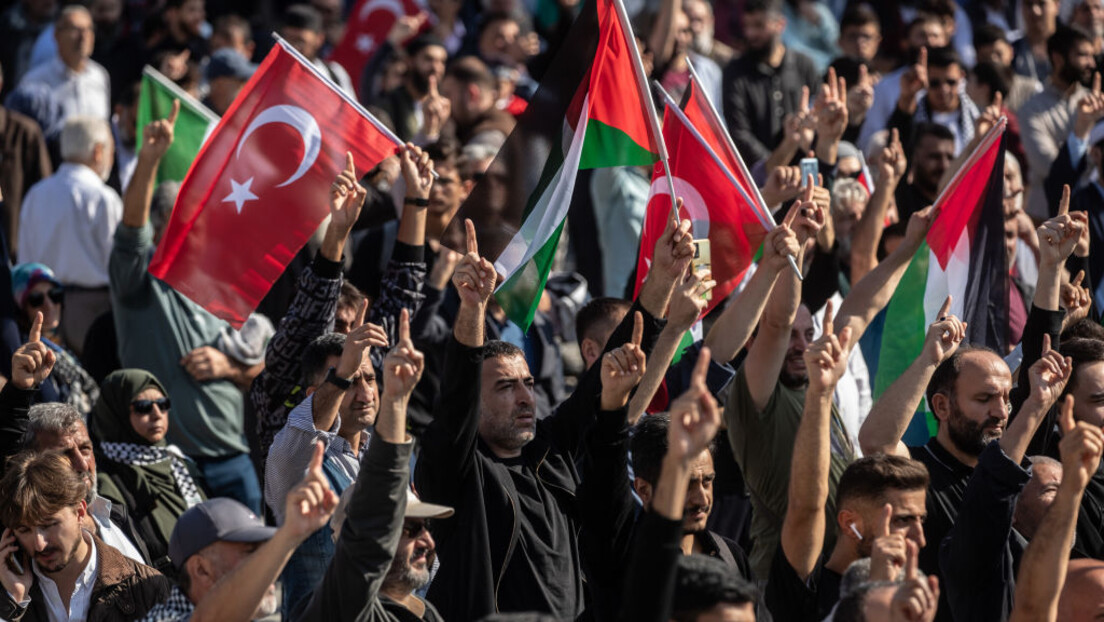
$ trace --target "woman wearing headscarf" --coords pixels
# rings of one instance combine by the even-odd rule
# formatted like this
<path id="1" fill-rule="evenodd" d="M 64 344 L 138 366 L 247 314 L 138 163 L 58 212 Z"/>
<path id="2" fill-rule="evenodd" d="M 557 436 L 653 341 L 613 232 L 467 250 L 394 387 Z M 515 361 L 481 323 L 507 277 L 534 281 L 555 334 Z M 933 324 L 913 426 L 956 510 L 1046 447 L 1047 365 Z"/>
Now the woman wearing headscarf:
<path id="1" fill-rule="evenodd" d="M 197 468 L 176 446 L 165 443 L 171 403 L 162 384 L 149 372 L 136 369 L 124 369 L 109 374 L 101 386 L 100 397 L 93 409 L 89 425 L 96 440 L 99 494 L 113 502 L 124 504 L 132 514 L 156 568 L 169 568 L 168 543 L 174 526 L 182 513 L 206 498 L 201 486 Z"/>
<path id="2" fill-rule="evenodd" d="M 64 301 L 64 290 L 49 267 L 40 263 L 23 263 L 15 267 L 11 273 L 13 299 L 17 306 L 16 319 L 22 341 L 26 341 L 37 314 L 42 312 L 41 342 L 54 352 L 56 359 L 54 370 L 43 384 L 35 401 L 46 402 L 56 401 L 69 404 L 87 417 L 99 395 L 99 389 L 95 381 L 68 348 L 60 333 L 60 327 Z"/>

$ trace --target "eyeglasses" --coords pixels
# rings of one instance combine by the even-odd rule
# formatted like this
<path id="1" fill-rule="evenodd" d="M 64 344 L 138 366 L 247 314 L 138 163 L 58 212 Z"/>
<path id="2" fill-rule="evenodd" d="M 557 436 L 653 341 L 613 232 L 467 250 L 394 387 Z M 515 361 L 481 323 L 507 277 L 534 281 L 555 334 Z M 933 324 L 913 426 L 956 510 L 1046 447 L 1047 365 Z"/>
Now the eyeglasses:
<path id="1" fill-rule="evenodd" d="M 430 519 L 425 519 L 420 522 L 412 522 L 414 521 L 404 522 L 402 529 L 402 534 L 404 537 L 413 539 L 419 537 L 422 533 L 431 529 L 431 523 Z"/>
<path id="2" fill-rule="evenodd" d="M 163 412 L 169 411 L 171 407 L 171 400 L 167 397 L 163 397 L 155 400 L 145 399 L 131 401 L 131 405 L 135 412 L 139 414 L 151 414 L 155 405 Z"/>
<path id="3" fill-rule="evenodd" d="M 27 305 L 33 308 L 38 308 L 44 305 L 47 296 L 56 304 L 62 304 L 64 297 L 64 291 L 62 287 L 58 286 L 51 289 L 44 293 L 40 291 L 31 292 L 27 297 Z"/>

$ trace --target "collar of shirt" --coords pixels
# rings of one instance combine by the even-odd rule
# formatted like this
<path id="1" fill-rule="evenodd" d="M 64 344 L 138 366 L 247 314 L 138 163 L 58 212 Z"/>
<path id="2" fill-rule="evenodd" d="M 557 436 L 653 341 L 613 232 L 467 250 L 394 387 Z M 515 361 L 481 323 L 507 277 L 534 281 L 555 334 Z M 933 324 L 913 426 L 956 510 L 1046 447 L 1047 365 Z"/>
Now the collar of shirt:
<path id="1" fill-rule="evenodd" d="M 953 455 L 939 442 L 938 438 L 933 436 L 925 446 L 928 451 L 934 459 L 953 473 L 957 475 L 968 476 L 973 472 L 973 468 L 961 462 Z"/>
<path id="2" fill-rule="evenodd" d="M 32 568 L 40 583 L 40 590 L 43 595 L 51 620 L 62 620 L 72 622 L 85 620 L 91 603 L 92 592 L 98 573 L 98 553 L 95 542 L 90 533 L 82 530 L 82 535 L 89 544 L 90 548 L 89 560 L 76 582 L 71 596 L 68 611 L 64 606 L 56 583 L 41 571 L 36 561 L 32 561 Z"/>
<path id="3" fill-rule="evenodd" d="M 59 167 L 55 175 L 59 180 L 71 180 L 81 185 L 90 186 L 101 186 L 105 185 L 102 179 L 89 167 L 83 164 L 71 162 L 63 162 Z"/>

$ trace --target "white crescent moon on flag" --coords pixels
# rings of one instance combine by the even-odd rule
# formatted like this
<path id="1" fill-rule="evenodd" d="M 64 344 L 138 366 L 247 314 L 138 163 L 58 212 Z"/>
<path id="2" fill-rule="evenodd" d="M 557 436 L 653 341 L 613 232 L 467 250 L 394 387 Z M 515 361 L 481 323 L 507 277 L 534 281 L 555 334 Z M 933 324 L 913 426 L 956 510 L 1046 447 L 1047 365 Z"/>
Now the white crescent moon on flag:
<path id="1" fill-rule="evenodd" d="M 302 138 L 304 146 L 304 156 L 297 169 L 289 178 L 275 187 L 284 187 L 294 182 L 303 176 L 313 165 L 320 151 L 321 141 L 320 129 L 315 119 L 306 111 L 300 107 L 289 105 L 277 105 L 266 109 L 256 116 L 247 128 L 238 143 L 235 157 L 239 157 L 243 147 L 252 133 L 262 126 L 271 123 L 284 123 L 296 129 Z"/>
<path id="2" fill-rule="evenodd" d="M 393 14 L 396 20 L 406 15 L 405 7 L 397 0 L 371 0 L 363 5 L 358 15 L 358 19 L 362 21 L 366 20 L 369 15 L 379 10 L 385 10 Z"/>
<path id="3" fill-rule="evenodd" d="M 672 176 L 676 194 L 683 198 L 683 206 L 689 214 L 692 225 L 692 232 L 694 239 L 703 239 L 708 237 L 710 225 L 709 211 L 704 199 L 691 183 L 677 176 Z M 670 191 L 665 177 L 657 177 L 650 187 L 649 196 L 669 195 Z"/>

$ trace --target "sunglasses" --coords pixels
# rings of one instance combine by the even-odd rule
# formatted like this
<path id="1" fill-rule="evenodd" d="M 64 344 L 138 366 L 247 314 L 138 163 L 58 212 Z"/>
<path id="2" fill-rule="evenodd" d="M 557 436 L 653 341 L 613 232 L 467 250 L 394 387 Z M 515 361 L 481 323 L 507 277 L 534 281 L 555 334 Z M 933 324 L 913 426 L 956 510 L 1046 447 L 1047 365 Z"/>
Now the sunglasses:
<path id="1" fill-rule="evenodd" d="M 929 88 L 934 89 L 939 88 L 943 86 L 957 86 L 960 80 L 942 79 L 929 79 Z"/>
<path id="2" fill-rule="evenodd" d="M 167 397 L 163 397 L 155 400 L 145 399 L 131 401 L 131 405 L 135 412 L 139 414 L 151 414 L 155 405 L 163 412 L 169 411 L 171 407 L 171 400 Z"/>
<path id="3" fill-rule="evenodd" d="M 431 523 L 430 519 L 425 519 L 420 522 L 404 522 L 402 529 L 402 534 L 404 537 L 413 539 L 419 537 L 422 533 L 431 529 Z"/>
<path id="4" fill-rule="evenodd" d="M 47 292 L 37 291 L 28 294 L 27 299 L 27 305 L 33 308 L 38 308 L 44 305 L 47 296 L 56 304 L 62 304 L 64 297 L 64 291 L 62 287 L 58 286 L 51 289 Z"/>

